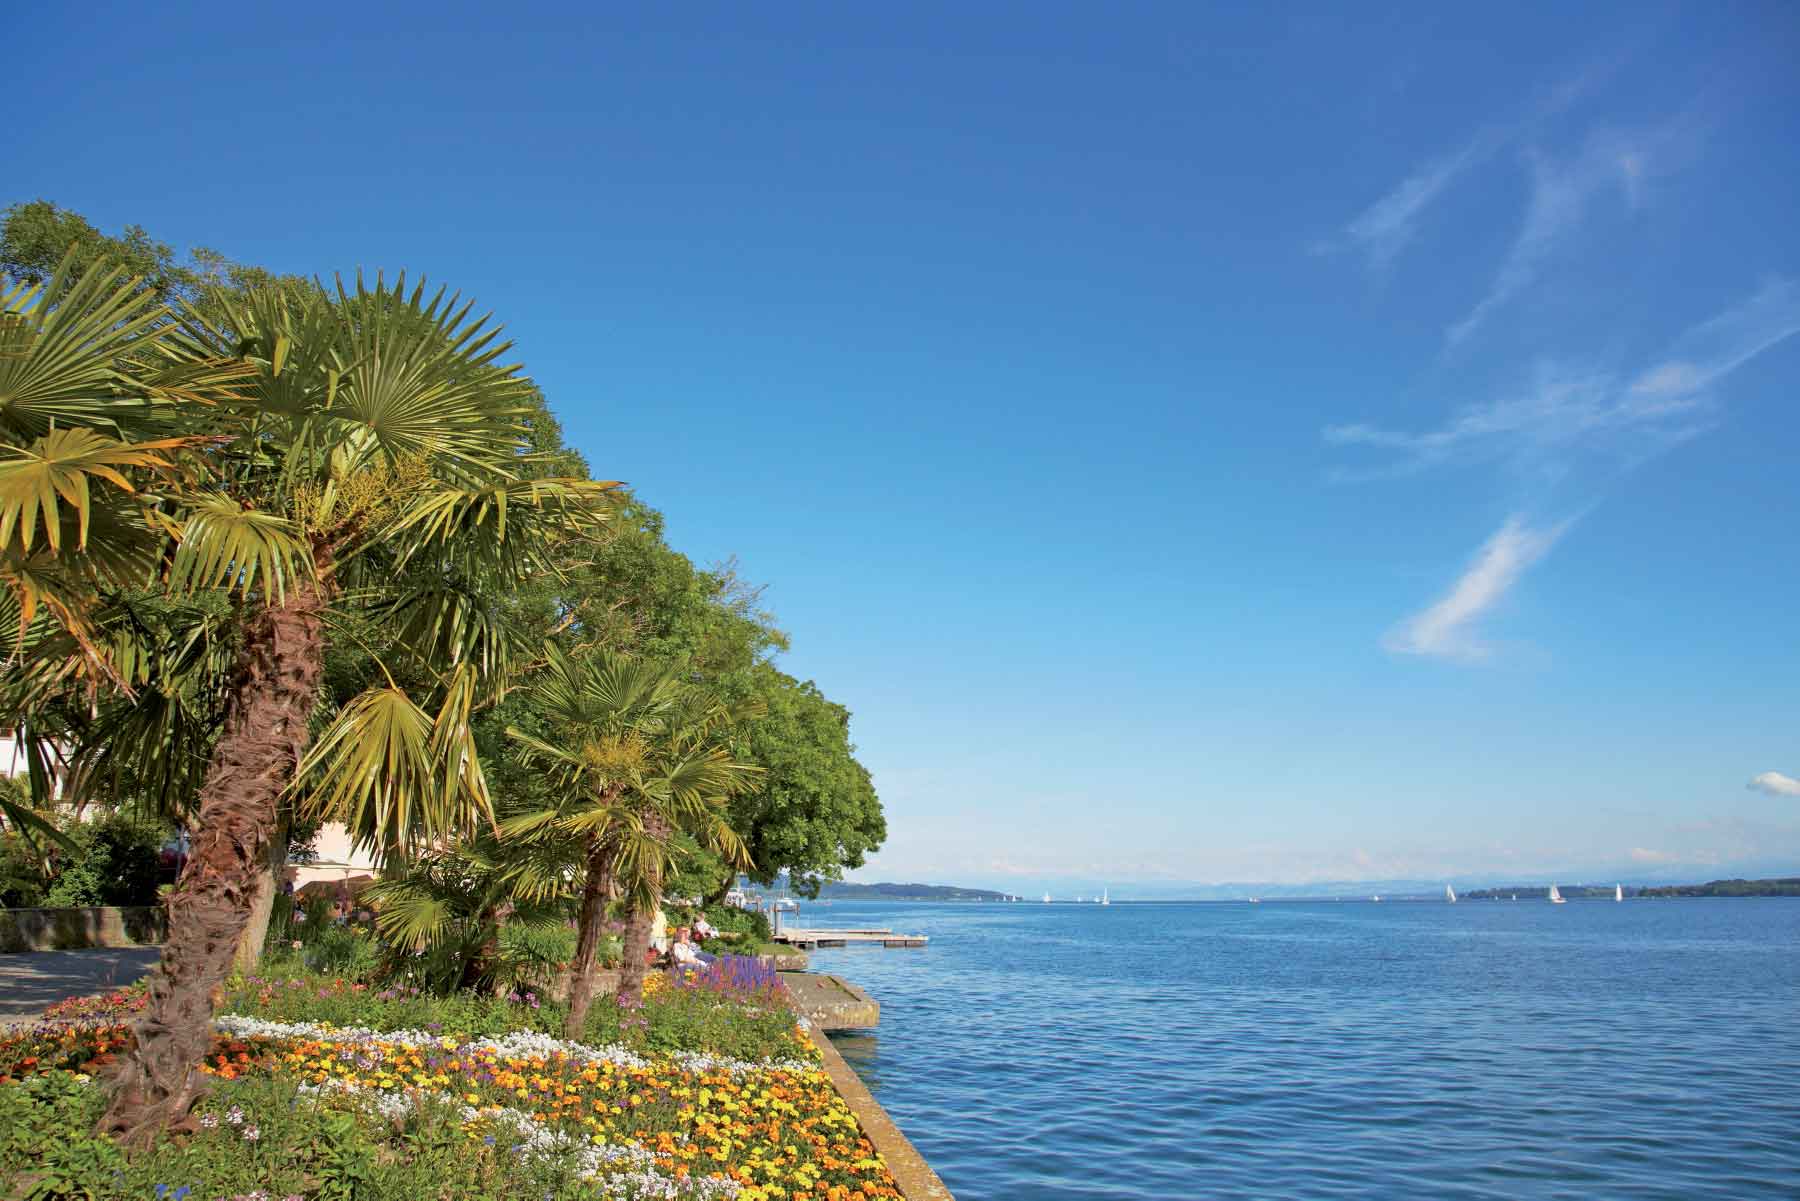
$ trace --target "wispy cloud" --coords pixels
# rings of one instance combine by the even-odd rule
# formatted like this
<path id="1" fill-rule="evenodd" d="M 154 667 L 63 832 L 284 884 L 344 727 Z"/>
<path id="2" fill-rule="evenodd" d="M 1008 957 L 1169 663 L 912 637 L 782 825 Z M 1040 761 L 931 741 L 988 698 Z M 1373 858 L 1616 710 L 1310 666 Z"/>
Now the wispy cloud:
<path id="1" fill-rule="evenodd" d="M 1528 383 L 1518 391 L 1463 410 L 1439 428 L 1417 431 L 1395 430 L 1363 423 L 1329 426 L 1321 432 L 1328 443 L 1393 452 L 1398 456 L 1384 473 L 1481 458 L 1521 456 L 1538 466 L 1585 451 L 1640 457 L 1685 439 L 1705 428 L 1713 389 L 1726 375 L 1800 330 L 1800 288 L 1791 279 L 1771 280 L 1748 300 L 1687 331 L 1656 361 L 1628 379 L 1611 371 L 1540 361 Z"/>
<path id="2" fill-rule="evenodd" d="M 1475 663 L 1491 657 L 1491 648 L 1479 639 L 1477 624 L 1507 593 L 1528 568 L 1549 552 L 1565 530 L 1566 524 L 1534 531 L 1515 515 L 1487 540 L 1450 590 L 1430 606 L 1404 620 L 1388 634 L 1382 643 L 1390 652 L 1428 656 Z"/>
<path id="3" fill-rule="evenodd" d="M 1777 771 L 1766 771 L 1752 778 L 1747 785 L 1749 789 L 1763 792 L 1770 795 L 1800 797 L 1800 780 Z"/>
<path id="4" fill-rule="evenodd" d="M 1672 853 L 1639 847 L 1630 849 L 1629 856 L 1632 862 L 1639 864 L 1668 864 L 1677 862 L 1679 857 Z"/>
<path id="5" fill-rule="evenodd" d="M 1563 162 L 1535 149 L 1527 151 L 1525 158 L 1532 187 L 1523 223 L 1487 293 L 1469 313 L 1446 329 L 1446 340 L 1452 348 L 1464 342 L 1496 312 L 1534 283 L 1550 258 L 1578 231 L 1595 197 L 1614 187 L 1632 209 L 1641 204 L 1648 179 L 1689 160 L 1699 122 L 1690 114 L 1683 114 L 1659 127 L 1633 132 L 1604 130 L 1591 135 L 1580 153 Z"/>
<path id="6" fill-rule="evenodd" d="M 1424 160 L 1392 188 L 1344 226 L 1341 239 L 1325 249 L 1353 249 L 1362 252 L 1373 270 L 1383 272 L 1414 238 L 1424 215 L 1461 175 L 1480 166 L 1550 118 L 1566 110 L 1611 76 L 1625 57 L 1625 50 L 1598 60 L 1539 93 L 1522 114 L 1484 126 L 1456 148 Z"/>
<path id="7" fill-rule="evenodd" d="M 1461 173 L 1490 157 L 1502 139 L 1492 131 L 1485 131 L 1463 147 L 1424 164 L 1348 224 L 1343 231 L 1349 244 L 1365 253 L 1372 268 L 1384 271 L 1415 236 L 1419 219 L 1425 211 Z"/>
<path id="8" fill-rule="evenodd" d="M 1800 288 L 1793 279 L 1771 279 L 1751 298 L 1686 332 L 1671 349 L 1670 354 L 1635 378 L 1628 392 L 1643 406 L 1679 402 L 1701 393 L 1735 369 L 1800 331 Z"/>
<path id="9" fill-rule="evenodd" d="M 1531 192 L 1524 223 L 1486 296 L 1466 315 L 1447 329 L 1445 338 L 1452 347 L 1466 340 L 1488 317 L 1522 291 L 1535 279 L 1544 261 L 1561 240 L 1578 225 L 1594 192 L 1605 183 L 1624 180 L 1614 167 L 1586 154 L 1570 166 L 1556 163 L 1540 153 L 1527 154 L 1531 180 Z"/>

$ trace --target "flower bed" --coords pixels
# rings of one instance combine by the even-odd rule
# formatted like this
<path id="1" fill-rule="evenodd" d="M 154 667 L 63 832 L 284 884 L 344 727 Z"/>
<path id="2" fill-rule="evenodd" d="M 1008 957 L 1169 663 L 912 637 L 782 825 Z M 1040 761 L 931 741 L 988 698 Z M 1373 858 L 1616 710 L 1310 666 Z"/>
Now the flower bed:
<path id="1" fill-rule="evenodd" d="M 652 1045 L 647 1019 L 609 1003 L 598 1004 L 633 1040 L 566 1042 L 541 1030 L 530 1005 L 513 1005 L 516 1022 L 502 1032 L 446 1028 L 463 1011 L 409 995 L 327 985 L 262 981 L 232 994 L 285 1017 L 237 1011 L 222 1017 L 207 1068 L 217 1085 L 200 1112 L 194 1143 L 287 1165 L 257 1185 L 268 1196 L 507 1196 L 563 1196 L 739 1198 L 743 1201 L 867 1201 L 900 1193 L 771 984 L 738 964 L 723 964 L 710 972 L 658 977 L 640 1013 L 662 1013 L 660 1033 L 706 1031 L 705 1022 L 683 1028 L 676 1019 L 728 1007 L 758 1032 L 755 1056 L 692 1043 L 680 1050 Z M 115 1020 L 42 1025 L 0 1036 L 0 1113 L 23 1097 L 60 1096 L 129 1046 L 130 1030 Z M 339 1123 L 338 1141 L 401 1179 L 402 1164 L 428 1127 L 458 1144 L 441 1152 L 440 1179 L 427 1193 L 328 1191 L 313 1148 L 274 1145 L 263 1112 L 285 1096 L 291 1126 L 295 1110 L 317 1110 Z M 286 1018 L 302 994 L 330 1009 L 346 995 L 356 1000 L 359 1026 Z M 48 1147 L 15 1147 L 17 1137 L 0 1144 L 0 1175 L 27 1170 Z M 215 1172 L 201 1196 L 234 1197 L 244 1193 Z M 399 1026 L 392 1019 L 435 1013 L 419 1026 Z M 176 1151 L 159 1147 L 157 1163 Z M 113 1162 L 96 1150 L 95 1165 Z"/>

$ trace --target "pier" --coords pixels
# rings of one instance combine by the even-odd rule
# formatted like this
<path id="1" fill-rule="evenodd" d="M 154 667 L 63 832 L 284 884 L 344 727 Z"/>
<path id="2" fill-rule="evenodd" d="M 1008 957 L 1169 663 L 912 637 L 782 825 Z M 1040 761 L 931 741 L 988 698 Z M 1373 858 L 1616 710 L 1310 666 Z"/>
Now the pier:
<path id="1" fill-rule="evenodd" d="M 888 929 L 830 929 L 780 928 L 772 934 L 773 941 L 789 944 L 805 950 L 812 950 L 821 947 L 841 947 L 849 945 L 879 945 L 887 947 L 924 947 L 928 942 L 928 937 L 920 934 L 900 934 Z"/>

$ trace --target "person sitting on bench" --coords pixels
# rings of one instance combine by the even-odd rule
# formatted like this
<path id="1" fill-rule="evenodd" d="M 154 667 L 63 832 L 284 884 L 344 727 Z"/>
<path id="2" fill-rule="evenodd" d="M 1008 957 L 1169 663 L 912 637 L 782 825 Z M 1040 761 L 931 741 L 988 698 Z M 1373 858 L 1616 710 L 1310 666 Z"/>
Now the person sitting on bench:
<path id="1" fill-rule="evenodd" d="M 714 961 L 714 956 L 701 951 L 690 941 L 690 930 L 686 927 L 682 927 L 677 930 L 675 939 L 669 950 L 671 966 L 678 968 L 689 967 L 697 968 L 709 965 Z"/>

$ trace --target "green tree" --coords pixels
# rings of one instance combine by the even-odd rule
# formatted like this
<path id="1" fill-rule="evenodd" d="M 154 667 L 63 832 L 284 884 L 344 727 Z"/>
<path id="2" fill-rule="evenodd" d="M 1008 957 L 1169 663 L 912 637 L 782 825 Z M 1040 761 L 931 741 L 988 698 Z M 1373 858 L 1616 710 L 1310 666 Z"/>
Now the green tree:
<path id="1" fill-rule="evenodd" d="M 763 770 L 754 787 L 733 799 L 728 819 L 743 838 L 754 867 L 751 877 L 766 885 L 785 873 L 796 892 L 815 897 L 822 881 L 840 879 L 844 871 L 863 865 L 866 854 L 878 848 L 887 836 L 884 813 L 869 773 L 857 759 L 849 735 L 850 711 L 825 697 L 812 681 L 800 681 L 769 664 L 760 664 L 748 674 L 748 691 L 766 711 L 766 716 L 746 729 L 741 754 Z M 713 884 L 710 900 L 721 899 L 736 876 L 728 874 Z"/>
<path id="2" fill-rule="evenodd" d="M 0 274 L 30 286 L 46 284 L 66 261 L 78 276 L 102 261 L 115 266 L 133 281 L 133 287 L 160 302 L 206 306 L 209 292 L 241 292 L 258 287 L 276 285 L 298 291 L 312 287 L 309 281 L 234 262 L 217 251 L 195 247 L 187 264 L 180 263 L 170 245 L 156 240 L 142 226 L 128 225 L 118 237 L 105 234 L 80 214 L 42 200 L 12 204 L 0 214 Z"/>

